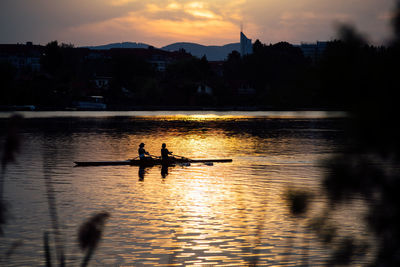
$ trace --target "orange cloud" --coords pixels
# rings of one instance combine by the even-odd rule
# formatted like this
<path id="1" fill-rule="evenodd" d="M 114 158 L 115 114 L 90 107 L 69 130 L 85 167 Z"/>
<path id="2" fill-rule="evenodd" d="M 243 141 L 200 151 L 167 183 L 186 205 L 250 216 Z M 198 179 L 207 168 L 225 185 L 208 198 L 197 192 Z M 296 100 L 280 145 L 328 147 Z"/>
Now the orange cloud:
<path id="1" fill-rule="evenodd" d="M 221 5 L 209 4 L 205 2 L 197 1 L 191 1 L 184 3 L 180 3 L 172 1 L 162 4 L 149 3 L 145 5 L 143 9 L 131 12 L 128 15 L 99 22 L 83 25 L 69 29 L 69 34 L 114 36 L 114 38 L 118 38 L 117 33 L 128 36 L 121 40 L 138 41 L 144 41 L 147 39 L 166 39 L 178 41 L 206 42 L 209 43 L 211 39 L 216 44 L 224 44 L 228 41 L 237 41 L 239 28 L 237 21 L 241 20 L 240 7 L 243 3 L 243 0 L 237 0 L 226 4 L 231 7 L 230 11 Z M 133 0 L 114 0 L 113 5 L 127 3 Z M 141 36 L 134 39 L 133 36 Z"/>

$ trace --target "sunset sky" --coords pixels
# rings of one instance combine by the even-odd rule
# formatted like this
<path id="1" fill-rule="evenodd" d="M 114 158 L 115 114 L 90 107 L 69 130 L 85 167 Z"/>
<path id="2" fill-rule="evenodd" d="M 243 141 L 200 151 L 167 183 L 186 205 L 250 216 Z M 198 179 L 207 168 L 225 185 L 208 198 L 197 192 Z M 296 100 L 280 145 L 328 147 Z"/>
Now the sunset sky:
<path id="1" fill-rule="evenodd" d="M 350 23 L 367 36 L 372 43 L 379 44 L 385 43 L 391 36 L 390 27 L 391 10 L 394 6 L 395 0 L 235 0 L 151 0 L 145 1 L 129 0 L 0 0 L 0 43 L 24 43 L 29 40 L 37 44 L 45 44 L 53 40 L 73 44 L 77 46 L 105 44 L 115 42 L 142 42 L 158 47 L 177 42 L 194 42 L 206 45 L 221 45 L 229 43 L 239 42 L 239 35 L 241 24 L 248 37 L 268 44 L 283 41 L 294 43 L 307 42 L 314 42 L 318 40 L 329 40 L 334 38 L 338 23 Z"/>

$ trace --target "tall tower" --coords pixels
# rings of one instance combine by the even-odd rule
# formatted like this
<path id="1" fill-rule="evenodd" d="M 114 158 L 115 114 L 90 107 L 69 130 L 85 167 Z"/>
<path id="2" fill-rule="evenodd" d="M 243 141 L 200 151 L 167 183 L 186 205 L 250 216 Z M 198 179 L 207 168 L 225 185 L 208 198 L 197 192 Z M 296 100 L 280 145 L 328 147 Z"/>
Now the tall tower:
<path id="1" fill-rule="evenodd" d="M 251 39 L 248 39 L 242 31 L 240 33 L 240 53 L 242 57 L 249 54 L 252 54 L 253 52 Z"/>

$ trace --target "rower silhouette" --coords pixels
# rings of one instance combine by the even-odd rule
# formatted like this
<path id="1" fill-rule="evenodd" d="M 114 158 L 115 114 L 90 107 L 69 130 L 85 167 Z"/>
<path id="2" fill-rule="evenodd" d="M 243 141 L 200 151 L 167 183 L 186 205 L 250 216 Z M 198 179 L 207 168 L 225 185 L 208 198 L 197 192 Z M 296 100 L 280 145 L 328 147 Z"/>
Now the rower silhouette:
<path id="1" fill-rule="evenodd" d="M 138 151 L 139 157 L 141 161 L 149 158 L 151 157 L 146 157 L 146 155 L 150 155 L 144 148 L 145 144 L 144 143 L 140 143 Z"/>
<path id="2" fill-rule="evenodd" d="M 169 155 L 172 155 L 173 152 L 171 152 L 166 148 L 166 144 L 164 143 L 162 144 L 161 155 L 161 159 L 163 160 L 167 160 L 169 159 Z"/>

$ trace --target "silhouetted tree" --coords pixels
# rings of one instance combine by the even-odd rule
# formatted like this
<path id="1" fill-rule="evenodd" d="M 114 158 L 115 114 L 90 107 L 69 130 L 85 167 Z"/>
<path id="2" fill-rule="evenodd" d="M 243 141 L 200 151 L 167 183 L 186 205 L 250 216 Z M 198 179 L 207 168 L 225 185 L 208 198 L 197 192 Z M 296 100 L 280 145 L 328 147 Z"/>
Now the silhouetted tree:
<path id="1" fill-rule="evenodd" d="M 201 83 L 207 82 L 211 74 L 208 62 L 205 56 L 200 59 L 195 57 L 191 57 L 174 62 L 167 67 L 164 83 L 165 87 L 164 103 L 171 105 L 186 105 L 195 104 L 194 99 L 197 86 Z"/>
<path id="2" fill-rule="evenodd" d="M 45 52 L 42 58 L 41 62 L 45 70 L 54 75 L 62 64 L 62 57 L 61 48 L 58 44 L 58 41 L 52 41 L 47 44 L 45 48 Z"/>
<path id="3" fill-rule="evenodd" d="M 253 51 L 255 54 L 259 54 L 265 46 L 265 45 L 261 43 L 259 39 L 258 39 L 254 42 L 253 47 Z"/>
<path id="4" fill-rule="evenodd" d="M 241 63 L 242 65 L 240 53 L 238 51 L 234 50 L 228 56 L 227 60 L 224 65 L 224 75 L 225 79 L 241 79 L 242 72 L 241 71 Z"/>
<path id="5" fill-rule="evenodd" d="M 16 73 L 16 70 L 10 63 L 6 62 L 0 62 L 0 85 L 1 83 L 0 90 L 0 105 L 4 105 L 11 104 L 15 103 L 15 99 L 12 95 L 15 93 L 13 89 L 15 89 L 14 86 L 14 81 Z"/>

